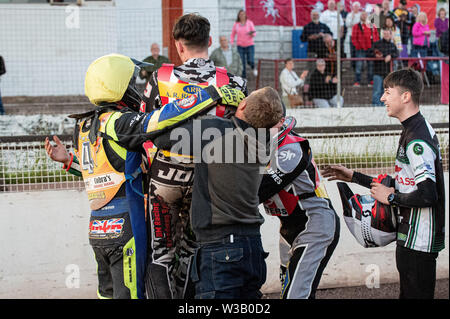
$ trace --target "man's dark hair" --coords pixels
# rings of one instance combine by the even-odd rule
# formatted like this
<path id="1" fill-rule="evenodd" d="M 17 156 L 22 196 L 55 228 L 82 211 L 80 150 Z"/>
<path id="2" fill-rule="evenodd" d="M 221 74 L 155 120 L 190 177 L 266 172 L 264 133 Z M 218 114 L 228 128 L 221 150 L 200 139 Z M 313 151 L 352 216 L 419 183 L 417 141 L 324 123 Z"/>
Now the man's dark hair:
<path id="1" fill-rule="evenodd" d="M 290 61 L 293 61 L 293 58 L 288 58 L 284 60 L 284 64 L 286 64 Z"/>
<path id="2" fill-rule="evenodd" d="M 210 35 L 210 22 L 206 18 L 199 15 L 195 13 L 190 13 L 182 16 L 177 20 L 174 26 L 172 33 L 175 40 L 184 40 L 184 44 L 189 48 L 194 48 L 203 49 L 208 47 Z"/>
<path id="3" fill-rule="evenodd" d="M 384 79 L 383 84 L 384 88 L 391 88 L 398 87 L 402 93 L 409 91 L 411 94 L 412 100 L 415 105 L 419 106 L 421 95 L 424 87 L 422 78 L 419 72 L 416 71 L 411 68 L 406 68 L 392 72 Z"/>

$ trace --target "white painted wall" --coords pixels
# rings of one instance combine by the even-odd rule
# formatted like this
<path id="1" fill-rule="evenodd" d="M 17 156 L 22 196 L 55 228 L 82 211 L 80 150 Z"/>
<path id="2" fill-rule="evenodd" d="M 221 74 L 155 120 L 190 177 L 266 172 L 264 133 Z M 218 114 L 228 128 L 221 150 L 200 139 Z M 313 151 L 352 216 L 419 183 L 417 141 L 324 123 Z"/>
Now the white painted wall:
<path id="1" fill-rule="evenodd" d="M 0 36 L 2 40 L 0 53 L 4 58 L 8 72 L 2 77 L 1 88 L 3 96 L 26 95 L 30 96 L 47 95 L 84 95 L 84 78 L 86 69 L 93 60 L 103 55 L 111 53 L 119 53 L 142 59 L 150 54 L 150 44 L 157 41 L 162 47 L 161 16 L 161 1 L 146 1 L 116 0 L 114 4 L 81 6 L 51 6 L 47 4 L 0 4 Z"/>
<path id="2" fill-rule="evenodd" d="M 10 193 L 0 193 L 0 212 L 2 219 L 0 237 L 0 298 L 96 298 L 97 281 L 94 257 L 87 238 L 89 215 L 89 207 L 85 192 L 73 191 L 57 191 Z M 395 243 L 383 248 L 363 249 L 349 233 L 342 216 L 340 200 L 335 183 L 330 181 L 326 186 L 334 206 L 341 219 L 341 234 L 339 243 L 324 273 L 319 288 L 339 287 L 365 285 L 365 280 L 370 274 L 370 265 L 379 266 L 381 283 L 398 281 L 398 277 L 395 265 Z M 268 272 L 266 283 L 263 287 L 263 292 L 269 293 L 279 291 L 278 218 L 267 216 L 262 228 L 263 246 L 270 254 L 267 260 Z M 438 255 L 437 278 L 449 278 L 448 228 L 446 234 L 446 249 Z M 69 280 L 79 273 L 79 288 L 67 288 L 76 283 Z M 362 188 L 351 184 L 354 191 L 368 193 Z M 446 173 L 446 189 L 448 190 L 448 173 Z M 445 219 L 448 221 L 448 204 Z"/>

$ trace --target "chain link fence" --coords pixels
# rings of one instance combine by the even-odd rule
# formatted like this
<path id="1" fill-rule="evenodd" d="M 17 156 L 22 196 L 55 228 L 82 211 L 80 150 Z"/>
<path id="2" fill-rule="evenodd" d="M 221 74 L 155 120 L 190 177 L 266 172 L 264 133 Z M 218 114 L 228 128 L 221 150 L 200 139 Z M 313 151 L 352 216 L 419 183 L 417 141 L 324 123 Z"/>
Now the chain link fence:
<path id="1" fill-rule="evenodd" d="M 314 127 L 296 128 L 297 132 L 310 141 L 315 161 L 320 168 L 330 164 L 341 164 L 353 169 L 372 175 L 383 173 L 393 174 L 396 150 L 401 129 L 401 125 L 381 125 L 383 126 L 345 127 Z M 82 179 L 72 175 L 63 170 L 61 164 L 51 161 L 46 154 L 44 147 L 45 136 L 11 136 L 7 137 L 0 137 L 0 192 L 13 192 L 67 189 L 83 189 Z M 437 134 L 440 142 L 444 170 L 449 171 L 449 132 L 448 123 L 432 124 Z M 68 149 L 72 149 L 72 136 L 64 135 L 59 137 Z"/>

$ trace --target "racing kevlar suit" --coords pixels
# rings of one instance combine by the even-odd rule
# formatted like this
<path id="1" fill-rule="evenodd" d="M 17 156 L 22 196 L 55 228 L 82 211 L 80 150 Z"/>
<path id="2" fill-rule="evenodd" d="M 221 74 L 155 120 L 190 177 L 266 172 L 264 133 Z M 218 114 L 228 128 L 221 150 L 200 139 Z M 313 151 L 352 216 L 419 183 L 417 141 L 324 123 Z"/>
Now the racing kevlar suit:
<path id="1" fill-rule="evenodd" d="M 315 298 L 315 293 L 324 270 L 339 240 L 340 226 L 339 219 L 332 205 L 325 188 L 322 183 L 320 174 L 313 159 L 308 141 L 291 130 L 295 125 L 295 120 L 287 118 L 282 131 L 279 135 L 278 148 L 275 158 L 270 164 L 260 186 L 259 195 L 267 214 L 280 217 L 280 248 L 282 292 L 280 296 L 284 299 L 298 299 Z"/>
<path id="2" fill-rule="evenodd" d="M 92 211 L 89 228 L 89 240 L 95 254 L 98 266 L 98 295 L 102 298 L 145 298 L 144 280 L 147 255 L 147 227 L 145 216 L 143 188 L 148 183 L 143 183 L 142 168 L 143 143 L 192 116 L 206 110 L 214 103 L 222 98 L 218 90 L 211 86 L 199 92 L 187 99 L 168 104 L 159 110 L 148 113 L 133 112 L 128 108 L 118 111 L 116 105 L 112 104 L 99 107 L 94 111 L 79 115 L 74 134 L 74 149 L 76 157 L 72 156 L 71 164 L 66 169 L 75 174 L 82 174 Z"/>
<path id="3" fill-rule="evenodd" d="M 146 282 L 146 290 L 148 297 L 153 299 L 168 298 L 189 298 L 194 296 L 193 285 L 187 280 L 192 257 L 195 247 L 195 237 L 191 230 L 189 218 L 194 172 L 194 165 L 190 156 L 184 156 L 155 148 L 152 143 L 146 143 L 144 147 L 148 156 L 148 161 L 151 165 L 149 170 L 151 178 L 149 188 L 150 216 L 149 220 L 150 226 L 149 243 L 150 249 Z M 220 87 L 226 84 L 239 89 L 247 96 L 246 80 L 226 72 L 225 68 L 216 68 L 212 61 L 198 58 L 186 61 L 183 65 L 175 67 L 169 64 L 165 64 L 153 74 L 145 90 L 141 110 L 150 111 L 152 107 L 158 108 L 176 98 L 181 98 L 194 92 L 207 85 L 215 84 Z M 210 110 L 207 114 L 223 117 L 228 117 L 234 113 L 235 109 L 218 105 Z"/>

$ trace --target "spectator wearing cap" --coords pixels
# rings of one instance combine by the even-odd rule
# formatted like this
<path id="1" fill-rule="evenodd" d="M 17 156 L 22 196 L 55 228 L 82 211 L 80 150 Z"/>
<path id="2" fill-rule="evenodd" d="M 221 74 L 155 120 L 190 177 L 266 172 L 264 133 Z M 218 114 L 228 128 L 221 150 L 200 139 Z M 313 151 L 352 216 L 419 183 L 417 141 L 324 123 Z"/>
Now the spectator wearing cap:
<path id="1" fill-rule="evenodd" d="M 370 23 L 367 18 L 368 15 L 367 12 L 363 11 L 360 16 L 360 22 L 354 25 L 352 29 L 352 42 L 355 47 L 356 51 L 356 58 L 363 58 L 367 57 L 367 51 L 372 47 L 373 43 L 379 40 L 379 35 L 376 26 Z M 355 80 L 354 86 L 359 87 L 361 80 L 361 74 L 363 66 L 363 60 L 356 61 Z M 373 84 L 373 61 L 367 61 L 368 70 L 367 75 L 367 81 L 369 87 Z"/>
<path id="2" fill-rule="evenodd" d="M 411 13 L 407 10 L 407 1 L 405 0 L 400 0 L 398 7 L 394 9 L 394 14 L 398 17 L 405 14 L 408 15 Z"/>
<path id="3" fill-rule="evenodd" d="M 380 61 L 374 61 L 374 74 L 373 78 L 374 82 L 373 87 L 372 104 L 378 106 L 382 106 L 383 104 L 380 100 L 383 93 L 383 81 L 386 76 L 391 72 L 391 67 L 390 67 L 392 59 L 398 57 L 398 49 L 392 41 L 392 31 L 386 27 L 382 31 L 382 39 L 374 43 L 373 47 L 369 51 L 368 56 L 373 57 L 380 58 L 384 59 Z"/>
<path id="4" fill-rule="evenodd" d="M 413 40 L 413 45 L 412 49 L 411 56 L 416 57 L 420 56 L 421 57 L 426 57 L 428 54 L 428 49 L 430 45 L 430 36 L 431 32 L 428 24 L 428 20 L 427 16 L 425 12 L 420 12 L 417 17 L 417 22 L 413 26 L 412 32 Z"/>
<path id="5" fill-rule="evenodd" d="M 322 59 L 318 59 L 316 62 L 316 69 L 312 72 L 309 82 L 310 80 L 309 96 L 313 101 L 314 105 L 320 108 L 324 108 L 337 107 L 339 99 L 336 93 L 336 85 L 338 81 L 337 77 L 332 77 L 332 75 L 326 72 L 326 62 Z M 340 100 L 341 107 L 344 101 L 341 95 Z"/>

